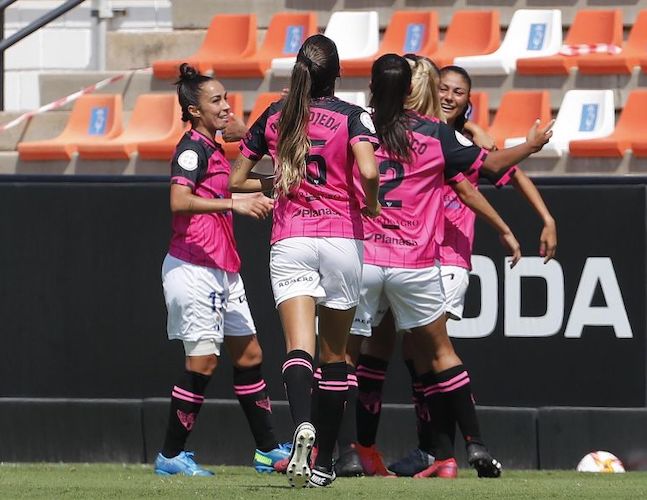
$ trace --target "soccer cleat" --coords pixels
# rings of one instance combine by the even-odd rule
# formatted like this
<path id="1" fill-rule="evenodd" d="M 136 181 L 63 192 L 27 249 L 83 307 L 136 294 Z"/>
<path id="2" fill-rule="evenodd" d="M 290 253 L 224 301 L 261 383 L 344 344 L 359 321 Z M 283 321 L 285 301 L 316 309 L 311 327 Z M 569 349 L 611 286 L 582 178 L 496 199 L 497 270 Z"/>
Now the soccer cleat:
<path id="1" fill-rule="evenodd" d="M 173 475 L 178 474 L 188 476 L 212 476 L 215 474 L 208 470 L 201 468 L 193 459 L 195 453 L 191 452 L 183 451 L 175 457 L 171 458 L 166 458 L 159 452 L 157 456 L 154 465 L 154 470 L 157 475 Z"/>
<path id="2" fill-rule="evenodd" d="M 501 464 L 495 459 L 491 455 L 484 445 L 476 443 L 469 443 L 467 446 L 467 455 L 468 463 L 477 471 L 478 477 L 492 478 L 496 478 L 500 477 L 502 470 Z"/>
<path id="3" fill-rule="evenodd" d="M 358 442 L 355 447 L 360 459 L 364 472 L 365 476 L 392 476 L 392 474 L 385 466 L 381 455 L 374 445 L 367 447 L 360 445 Z"/>
<path id="4" fill-rule="evenodd" d="M 415 478 L 423 478 L 436 477 L 450 479 L 454 479 L 457 477 L 458 467 L 454 457 L 449 459 L 441 460 L 435 460 L 433 464 L 422 471 L 412 476 Z"/>
<path id="5" fill-rule="evenodd" d="M 308 487 L 314 488 L 321 487 L 325 487 L 330 486 L 337 476 L 336 475 L 334 468 L 328 470 L 321 466 L 313 466 L 310 477 L 308 481 Z"/>
<path id="6" fill-rule="evenodd" d="M 285 459 L 289 459 L 292 443 L 284 443 L 278 445 L 278 447 L 266 452 L 256 449 L 254 454 L 253 465 L 256 471 L 260 473 L 270 473 L 274 472 L 276 463 Z M 286 468 L 287 466 L 287 460 L 286 462 Z"/>
<path id="7" fill-rule="evenodd" d="M 361 461 L 354 444 L 352 444 L 341 451 L 338 458 L 334 464 L 334 471 L 336 476 L 341 477 L 359 477 L 364 475 L 364 472 Z"/>
<path id="8" fill-rule="evenodd" d="M 388 466 L 388 470 L 394 473 L 398 476 L 411 477 L 433 465 L 434 461 L 434 457 L 430 454 L 418 448 L 412 450 L 409 454 Z"/>
<path id="9" fill-rule="evenodd" d="M 314 426 L 308 422 L 303 422 L 296 428 L 293 439 L 291 452 L 286 472 L 290 486 L 302 488 L 307 485 L 311 475 L 310 460 L 311 451 L 315 440 L 316 434 Z"/>

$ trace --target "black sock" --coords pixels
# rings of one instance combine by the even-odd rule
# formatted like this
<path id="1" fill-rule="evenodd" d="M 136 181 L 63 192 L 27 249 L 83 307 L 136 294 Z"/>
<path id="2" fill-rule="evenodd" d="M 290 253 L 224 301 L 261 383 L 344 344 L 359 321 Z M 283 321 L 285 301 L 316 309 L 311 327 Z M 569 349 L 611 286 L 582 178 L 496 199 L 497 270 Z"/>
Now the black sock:
<path id="1" fill-rule="evenodd" d="M 187 438 L 193 427 L 204 400 L 204 392 L 211 377 L 194 372 L 185 371 L 172 390 L 169 418 L 164 444 L 162 450 L 162 455 L 168 458 L 174 457 L 183 451 Z"/>
<path id="2" fill-rule="evenodd" d="M 271 403 L 266 388 L 266 384 L 261 373 L 261 364 L 252 367 L 243 369 L 233 367 L 233 378 L 234 390 L 247 419 L 256 443 L 256 449 L 266 452 L 278 447 L 271 421 Z"/>
<path id="3" fill-rule="evenodd" d="M 353 443 L 357 442 L 356 419 L 356 406 L 358 390 L 358 384 L 355 367 L 349 364 L 346 365 L 347 372 L 348 392 L 347 390 L 346 402 L 343 417 L 337 441 L 340 451 L 349 447 Z"/>
<path id="4" fill-rule="evenodd" d="M 292 417 L 296 426 L 311 419 L 311 402 L 313 378 L 313 371 L 312 366 L 313 360 L 311 355 L 302 350 L 293 350 L 288 353 L 282 368 L 283 379 Z"/>
<path id="5" fill-rule="evenodd" d="M 371 446 L 375 444 L 381 411 L 383 386 L 389 361 L 366 355 L 360 355 L 357 362 L 356 374 L 358 382 L 358 392 L 356 408 L 357 442 L 363 446 Z"/>
<path id="6" fill-rule="evenodd" d="M 317 414 L 313 415 L 313 422 L 316 427 L 318 451 L 315 464 L 330 470 L 332 466 L 333 453 L 344 413 L 344 407 L 346 402 L 348 385 L 347 378 L 347 366 L 345 362 L 321 364 L 321 377 L 318 381 L 315 391 L 318 402 L 318 409 Z"/>
<path id="7" fill-rule="evenodd" d="M 431 371 L 418 376 L 423 388 L 425 400 L 430 418 L 428 428 L 429 432 L 430 450 L 425 450 L 432 454 L 437 460 L 445 460 L 454 457 L 454 451 L 453 442 L 450 435 L 450 425 L 455 427 L 453 412 L 444 395 L 439 390 L 435 374 Z"/>
<path id="8" fill-rule="evenodd" d="M 432 453 L 433 446 L 431 434 L 432 433 L 430 421 L 430 410 L 425 400 L 424 392 L 422 384 L 415 370 L 413 360 L 404 360 L 411 377 L 412 391 L 412 399 L 416 415 L 416 422 L 418 441 L 418 448 L 428 453 Z"/>
<path id="9" fill-rule="evenodd" d="M 463 365 L 459 365 L 438 373 L 435 376 L 440 391 L 449 406 L 465 440 L 467 445 L 471 442 L 483 444 L 481 436 L 473 398 L 471 388 L 470 379 L 468 373 Z"/>

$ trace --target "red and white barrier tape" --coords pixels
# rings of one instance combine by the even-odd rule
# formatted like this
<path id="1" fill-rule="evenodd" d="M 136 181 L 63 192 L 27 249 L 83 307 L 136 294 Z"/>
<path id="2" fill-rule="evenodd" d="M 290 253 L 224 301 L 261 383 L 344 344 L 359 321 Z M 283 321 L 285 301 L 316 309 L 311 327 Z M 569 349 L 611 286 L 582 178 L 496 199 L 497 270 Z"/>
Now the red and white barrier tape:
<path id="1" fill-rule="evenodd" d="M 123 79 L 128 73 L 124 73 L 107 78 L 67 96 L 59 99 L 43 106 L 35 110 L 24 113 L 15 119 L 7 123 L 0 126 L 0 133 L 2 133 L 9 129 L 14 127 L 36 115 L 41 113 L 60 108 L 69 103 L 74 101 L 83 95 L 91 93 L 110 84 Z"/>

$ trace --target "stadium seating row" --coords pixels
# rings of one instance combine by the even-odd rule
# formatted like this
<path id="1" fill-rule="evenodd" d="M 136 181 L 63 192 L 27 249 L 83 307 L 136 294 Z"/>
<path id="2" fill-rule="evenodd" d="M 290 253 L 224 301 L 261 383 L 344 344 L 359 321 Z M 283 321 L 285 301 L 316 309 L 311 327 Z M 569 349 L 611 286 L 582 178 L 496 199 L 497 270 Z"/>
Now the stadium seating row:
<path id="1" fill-rule="evenodd" d="M 82 159 L 98 160 L 127 159 L 136 152 L 141 159 L 168 160 L 186 126 L 182 124 L 175 94 L 145 94 L 138 97 L 131 117 L 126 128 L 122 127 L 122 100 L 120 95 L 95 94 L 83 96 L 76 101 L 65 128 L 59 136 L 49 140 L 18 143 L 18 150 L 21 160 L 70 160 L 75 153 Z M 567 154 L 576 157 L 621 157 L 630 149 L 636 157 L 647 158 L 647 124 L 642 115 L 647 106 L 647 89 L 638 89 L 631 92 L 616 125 L 614 94 L 612 90 L 571 90 L 566 93 L 557 114 L 553 138 L 540 154 L 547 156 L 560 156 Z M 509 147 L 524 141 L 526 132 L 538 117 L 545 124 L 551 117 L 550 97 L 547 90 L 533 91 L 512 91 L 505 93 L 491 124 L 489 120 L 488 95 L 484 92 L 471 92 L 472 111 L 470 119 L 488 131 L 494 138 L 498 147 Z M 280 97 L 278 92 L 260 93 L 246 123 L 251 125 L 268 105 Z M 229 100 L 233 113 L 243 120 L 243 99 L 240 93 L 229 93 Z M 361 92 L 339 93 L 338 97 L 365 107 L 365 94 Z M 226 156 L 232 160 L 238 153 L 238 143 L 222 143 Z"/>
<path id="2" fill-rule="evenodd" d="M 621 9 L 578 11 L 566 36 L 562 39 L 561 10 L 520 9 L 514 13 L 503 41 L 500 36 L 499 12 L 495 10 L 456 10 L 441 44 L 437 12 L 432 10 L 414 11 L 394 11 L 380 43 L 378 12 L 339 11 L 332 14 L 324 33 L 335 41 L 338 47 L 344 76 L 368 76 L 374 59 L 387 52 L 402 53 L 413 52 L 428 56 L 439 66 L 458 64 L 474 74 L 494 75 L 515 72 L 527 75 L 565 75 L 573 68 L 585 74 L 630 74 L 637 65 L 647 72 L 647 10 L 640 11 L 627 40 L 623 42 L 623 14 Z M 256 14 L 220 14 L 213 17 L 204 40 L 197 52 L 182 60 L 163 60 L 153 62 L 153 74 L 160 79 L 177 77 L 179 63 L 186 61 L 196 66 L 204 73 L 214 72 L 219 77 L 262 78 L 268 70 L 275 76 L 289 76 L 297 52 L 303 40 L 317 31 L 316 15 L 312 12 L 298 13 L 279 13 L 272 16 L 263 44 L 256 50 Z"/>
<path id="3" fill-rule="evenodd" d="M 110 160 L 127 159 L 137 151 L 139 158 L 150 160 L 169 160 L 177 143 L 187 126 L 182 124 L 181 113 L 175 94 L 143 94 L 137 98 L 133 112 L 126 128 L 122 128 L 122 95 L 84 95 L 76 101 L 66 126 L 61 135 L 49 140 L 18 143 L 19 157 L 23 160 L 70 160 L 75 153 L 82 159 L 95 160 Z M 280 99 L 280 93 L 268 92 L 259 95 L 247 120 L 248 127 L 252 124 L 270 103 Z M 243 94 L 233 92 L 227 94 L 232 113 L 243 120 Z M 337 97 L 364 107 L 366 104 L 364 92 L 339 92 Z M 238 153 L 238 144 L 221 142 L 227 157 L 233 159 Z"/>

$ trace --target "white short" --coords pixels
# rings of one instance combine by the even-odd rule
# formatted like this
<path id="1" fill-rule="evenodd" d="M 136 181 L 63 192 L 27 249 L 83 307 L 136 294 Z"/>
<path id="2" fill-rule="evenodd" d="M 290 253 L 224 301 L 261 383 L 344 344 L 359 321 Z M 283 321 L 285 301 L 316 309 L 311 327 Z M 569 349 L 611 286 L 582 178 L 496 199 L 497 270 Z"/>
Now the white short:
<path id="1" fill-rule="evenodd" d="M 238 273 L 231 273 L 218 269 L 195 265 L 167 255 L 162 265 L 162 282 L 168 314 L 167 331 L 169 339 L 177 339 L 187 342 L 195 342 L 212 338 L 216 345 L 216 354 L 219 355 L 224 336 L 240 336 L 255 335 L 256 329 L 249 308 L 242 279 Z"/>
<path id="2" fill-rule="evenodd" d="M 441 266 L 441 276 L 446 299 L 446 311 L 451 319 L 458 320 L 462 319 L 466 293 L 469 283 L 469 271 L 464 268 L 456 266 Z"/>
<path id="3" fill-rule="evenodd" d="M 277 306 L 284 301 L 297 296 L 311 296 L 316 298 L 318 304 L 334 309 L 347 310 L 357 305 L 359 299 L 363 257 L 363 241 L 343 238 L 292 237 L 273 243 L 270 254 L 270 273 L 275 302 Z"/>
<path id="4" fill-rule="evenodd" d="M 195 342 L 191 341 L 183 341 L 184 348 L 186 356 L 202 356 L 214 354 L 218 356 L 220 353 L 220 344 L 216 342 L 216 340 L 212 338 L 204 338 Z"/>
<path id="5" fill-rule="evenodd" d="M 397 330 L 407 330 L 431 323 L 445 313 L 445 301 L 439 266 L 416 269 L 411 269 L 375 266 L 367 264 L 363 268 L 362 291 L 351 333 L 371 337 L 371 327 L 379 323 L 386 310 L 384 297 L 393 314 Z"/>

